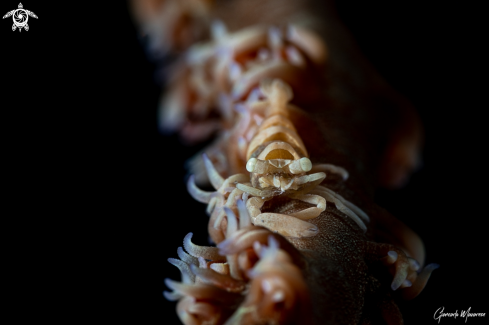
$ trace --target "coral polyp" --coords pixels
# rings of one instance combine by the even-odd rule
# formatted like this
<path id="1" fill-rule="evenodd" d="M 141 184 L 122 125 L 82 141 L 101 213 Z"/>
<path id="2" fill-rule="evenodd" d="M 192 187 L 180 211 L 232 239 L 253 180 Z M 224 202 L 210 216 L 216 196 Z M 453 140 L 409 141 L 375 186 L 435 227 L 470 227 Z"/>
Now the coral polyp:
<path id="1" fill-rule="evenodd" d="M 412 230 L 373 202 L 373 193 L 377 186 L 396 187 L 415 167 L 419 154 L 422 133 L 418 118 L 413 108 L 374 74 L 367 90 L 362 87 L 371 72 L 362 59 L 349 53 L 349 47 L 342 40 L 342 30 L 334 15 L 319 18 L 312 7 L 292 1 L 283 10 L 259 11 L 277 5 L 276 1 L 253 2 L 259 15 L 247 16 L 238 9 L 252 4 L 237 0 L 230 5 L 197 0 L 199 11 L 183 2 L 134 1 L 142 27 L 160 51 L 180 54 L 169 75 L 170 85 L 163 93 L 160 109 L 160 128 L 167 132 L 177 132 L 188 145 L 214 137 L 214 142 L 189 161 L 190 176 L 187 183 L 188 192 L 197 201 L 206 204 L 209 217 L 208 232 L 213 246 L 200 246 L 192 243 L 190 232 L 184 239 L 184 248 L 177 249 L 178 259 L 169 259 L 181 272 L 181 282 L 167 279 L 165 297 L 177 302 L 177 312 L 183 324 L 369 324 L 382 318 L 387 324 L 400 324 L 403 320 L 395 299 L 413 299 L 422 291 L 437 264 L 424 265 L 425 254 L 423 242 Z M 404 116 L 390 120 L 399 127 L 388 127 L 380 117 Z"/>

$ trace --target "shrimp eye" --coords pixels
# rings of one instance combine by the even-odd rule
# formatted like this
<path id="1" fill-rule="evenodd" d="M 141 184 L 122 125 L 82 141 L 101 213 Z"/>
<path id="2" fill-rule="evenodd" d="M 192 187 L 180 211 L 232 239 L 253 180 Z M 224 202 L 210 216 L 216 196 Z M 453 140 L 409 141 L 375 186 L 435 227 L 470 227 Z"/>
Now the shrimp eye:
<path id="1" fill-rule="evenodd" d="M 253 172 L 255 168 L 256 162 L 257 164 L 257 159 L 255 158 L 250 158 L 247 163 L 246 166 L 247 171 L 249 172 Z"/>
<path id="2" fill-rule="evenodd" d="M 309 158 L 304 157 L 300 159 L 300 165 L 302 170 L 306 172 L 311 170 L 312 168 L 312 164 Z"/>

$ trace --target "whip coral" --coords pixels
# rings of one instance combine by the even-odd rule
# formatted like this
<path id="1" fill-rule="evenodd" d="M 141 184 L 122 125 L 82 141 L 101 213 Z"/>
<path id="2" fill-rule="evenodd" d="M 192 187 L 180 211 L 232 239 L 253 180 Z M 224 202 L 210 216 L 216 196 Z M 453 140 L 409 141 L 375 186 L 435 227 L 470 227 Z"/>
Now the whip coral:
<path id="1" fill-rule="evenodd" d="M 225 12 L 208 2 L 201 2 L 202 10 L 196 15 L 172 1 L 165 1 L 163 5 L 189 17 L 185 22 L 185 31 L 206 25 L 210 36 L 174 33 L 183 26 L 170 19 L 157 32 L 147 29 L 151 38 L 169 43 L 162 50 L 184 52 L 174 65 L 170 75 L 171 84 L 162 97 L 160 112 L 160 127 L 167 132 L 178 132 L 186 143 L 196 143 L 215 135 L 214 142 L 191 160 L 187 190 L 193 198 L 207 205 L 209 237 L 216 246 L 201 246 L 191 243 L 191 233 L 184 238 L 184 249 L 177 248 L 178 259 L 169 259 L 181 272 L 181 283 L 168 279 L 164 282 L 170 290 L 164 293 L 167 300 L 177 301 L 177 313 L 183 324 L 370 324 L 380 319 L 389 324 L 399 324 L 403 321 L 392 291 L 399 290 L 403 299 L 412 299 L 422 291 L 437 264 L 424 265 L 425 253 L 422 241 L 413 231 L 373 202 L 373 191 L 378 185 L 395 186 L 415 168 L 421 139 L 419 121 L 411 106 L 373 76 L 376 93 L 365 92 L 352 81 L 356 67 L 360 72 L 368 70 L 359 58 L 350 58 L 335 47 L 336 42 L 328 43 L 331 28 L 320 20 L 298 18 L 290 8 L 287 15 L 271 12 L 269 22 L 255 21 L 230 29 L 222 21 L 240 15 L 228 6 Z M 405 117 L 397 129 L 385 128 L 380 117 L 391 116 L 390 109 Z M 162 20 L 155 16 L 140 14 L 143 28 Z M 135 2 L 134 6 L 144 13 L 153 1 Z M 202 190 L 202 186 L 212 186 L 214 191 Z M 378 105 L 385 101 L 393 105 Z M 242 1 L 235 1 L 237 9 Z"/>

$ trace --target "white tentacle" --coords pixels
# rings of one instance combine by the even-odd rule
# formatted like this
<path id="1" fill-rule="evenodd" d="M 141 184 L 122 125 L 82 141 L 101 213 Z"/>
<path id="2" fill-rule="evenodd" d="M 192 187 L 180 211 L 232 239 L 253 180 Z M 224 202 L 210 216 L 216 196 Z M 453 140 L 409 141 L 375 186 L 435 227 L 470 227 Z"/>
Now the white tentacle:
<path id="1" fill-rule="evenodd" d="M 323 172 L 336 174 L 342 177 L 343 181 L 345 181 L 349 178 L 349 174 L 347 170 L 342 167 L 330 164 L 317 164 L 312 166 L 311 172 Z"/>
<path id="2" fill-rule="evenodd" d="M 310 237 L 315 235 L 318 233 L 318 229 L 315 225 L 305 221 L 297 218 L 290 215 L 279 214 L 275 213 L 262 213 L 257 216 L 254 220 L 254 224 L 258 226 L 262 226 L 280 234 L 287 237 L 296 237 L 294 238 Z"/>
<path id="3" fill-rule="evenodd" d="M 361 218 L 366 222 L 370 222 L 370 219 L 366 213 L 361 209 L 360 208 L 337 193 L 328 188 L 322 186 L 318 186 L 316 189 L 325 191 L 329 193 L 339 199 L 343 204 L 354 212 Z"/>
<path id="4" fill-rule="evenodd" d="M 323 197 L 328 201 L 335 203 L 337 209 L 345 214 L 355 221 L 360 228 L 361 228 L 365 233 L 367 229 L 365 224 L 359 216 L 354 212 L 343 204 L 343 202 L 332 194 L 326 191 L 319 189 L 315 188 L 312 192 Z"/>
<path id="5" fill-rule="evenodd" d="M 326 208 L 326 200 L 322 197 L 318 195 L 308 194 L 303 195 L 295 196 L 293 198 L 303 201 L 308 203 L 317 205 L 317 207 L 313 207 L 302 210 L 298 212 L 292 213 L 290 215 L 302 220 L 306 220 L 310 219 L 315 218 L 321 214 Z"/>

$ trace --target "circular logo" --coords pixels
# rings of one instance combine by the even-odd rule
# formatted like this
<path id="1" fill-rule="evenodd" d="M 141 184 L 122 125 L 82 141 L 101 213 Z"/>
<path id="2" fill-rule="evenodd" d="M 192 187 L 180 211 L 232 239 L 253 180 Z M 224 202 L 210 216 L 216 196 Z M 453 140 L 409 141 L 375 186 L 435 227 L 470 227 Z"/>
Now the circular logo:
<path id="1" fill-rule="evenodd" d="M 22 27 L 26 25 L 28 20 L 28 16 L 25 10 L 21 9 L 17 9 L 12 16 L 13 16 L 13 20 L 15 25 L 18 27 Z"/>

